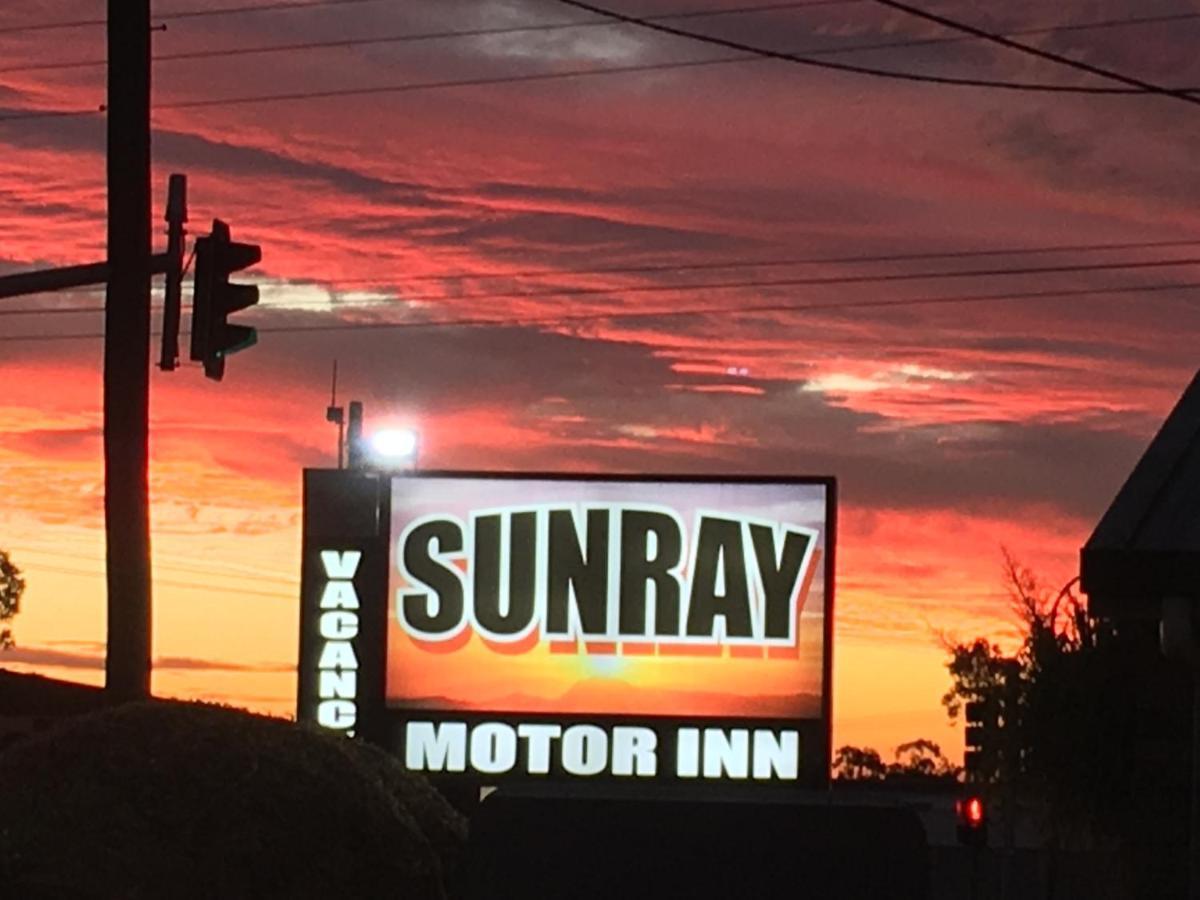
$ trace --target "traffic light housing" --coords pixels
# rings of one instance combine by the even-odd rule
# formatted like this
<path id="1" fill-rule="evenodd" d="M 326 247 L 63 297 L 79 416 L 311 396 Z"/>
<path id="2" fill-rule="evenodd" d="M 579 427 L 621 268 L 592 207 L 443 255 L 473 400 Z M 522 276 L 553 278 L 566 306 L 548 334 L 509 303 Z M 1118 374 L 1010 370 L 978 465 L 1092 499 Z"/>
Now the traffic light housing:
<path id="1" fill-rule="evenodd" d="M 986 847 L 988 840 L 988 820 L 987 809 L 982 797 L 975 793 L 958 799 L 955 805 L 957 838 L 960 844 L 972 847 Z"/>
<path id="2" fill-rule="evenodd" d="M 998 718 L 995 704 L 985 701 L 976 700 L 967 702 L 964 709 L 965 726 L 964 731 L 964 772 L 968 783 L 988 780 L 988 756 L 994 754 L 994 747 L 989 747 L 989 736 L 994 740 L 998 727 Z"/>
<path id="3" fill-rule="evenodd" d="M 259 292 L 255 285 L 230 284 L 229 276 L 259 262 L 262 258 L 261 247 L 257 245 L 231 242 L 229 225 L 214 219 L 211 234 L 197 239 L 195 247 L 195 271 L 190 358 L 203 363 L 206 376 L 219 381 L 224 375 L 225 357 L 254 345 L 258 339 L 255 328 L 228 323 L 228 315 L 258 304 Z"/>

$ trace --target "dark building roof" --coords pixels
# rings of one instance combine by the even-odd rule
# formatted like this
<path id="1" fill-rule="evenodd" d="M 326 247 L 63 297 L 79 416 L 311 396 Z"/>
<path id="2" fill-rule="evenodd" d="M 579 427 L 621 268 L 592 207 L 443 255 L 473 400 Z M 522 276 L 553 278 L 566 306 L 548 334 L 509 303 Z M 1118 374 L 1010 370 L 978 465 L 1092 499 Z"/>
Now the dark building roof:
<path id="1" fill-rule="evenodd" d="M 1081 551 L 1080 577 L 1082 590 L 1089 595 L 1089 608 L 1097 615 L 1123 617 L 1158 617 L 1163 596 L 1200 597 L 1200 372 L 1192 380 L 1112 502 Z"/>
<path id="2" fill-rule="evenodd" d="M 80 714 L 100 708 L 106 702 L 103 689 L 90 685 L 0 669 L 0 716 L 27 717 L 48 717 Z"/>

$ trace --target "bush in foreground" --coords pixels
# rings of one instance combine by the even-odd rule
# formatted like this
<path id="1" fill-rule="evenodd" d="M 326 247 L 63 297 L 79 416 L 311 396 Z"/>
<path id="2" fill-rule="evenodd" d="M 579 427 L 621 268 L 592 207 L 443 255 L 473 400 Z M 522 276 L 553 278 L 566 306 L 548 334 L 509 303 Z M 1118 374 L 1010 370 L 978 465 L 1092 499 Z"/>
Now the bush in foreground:
<path id="1" fill-rule="evenodd" d="M 439 900 L 447 895 L 446 882 L 465 837 L 465 823 L 427 782 L 406 772 L 383 751 L 284 721 L 205 704 L 154 702 L 123 706 L 76 719 L 57 730 L 28 739 L 0 754 L 0 895 L 45 900 L 96 898 L 282 898 Z"/>

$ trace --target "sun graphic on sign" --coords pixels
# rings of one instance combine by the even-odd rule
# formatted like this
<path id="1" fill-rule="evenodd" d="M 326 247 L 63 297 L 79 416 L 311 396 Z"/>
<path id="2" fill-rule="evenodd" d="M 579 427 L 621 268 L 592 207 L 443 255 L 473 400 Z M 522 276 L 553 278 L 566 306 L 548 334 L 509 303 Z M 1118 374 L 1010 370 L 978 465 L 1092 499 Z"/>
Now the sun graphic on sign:
<path id="1" fill-rule="evenodd" d="M 826 485 L 817 483 L 676 483 L 444 477 L 400 477 L 393 481 L 389 594 L 395 601 L 389 615 L 386 699 L 389 707 L 605 715 L 726 715 L 789 718 L 820 716 L 825 689 L 825 528 L 829 499 Z M 629 622 L 619 628 L 626 593 Z M 676 600 L 660 605 L 659 590 Z"/>
<path id="2" fill-rule="evenodd" d="M 585 672 L 588 676 L 605 677 L 616 677 L 625 672 L 629 666 L 629 661 L 615 654 L 598 654 L 594 655 L 588 654 L 580 658 Z"/>

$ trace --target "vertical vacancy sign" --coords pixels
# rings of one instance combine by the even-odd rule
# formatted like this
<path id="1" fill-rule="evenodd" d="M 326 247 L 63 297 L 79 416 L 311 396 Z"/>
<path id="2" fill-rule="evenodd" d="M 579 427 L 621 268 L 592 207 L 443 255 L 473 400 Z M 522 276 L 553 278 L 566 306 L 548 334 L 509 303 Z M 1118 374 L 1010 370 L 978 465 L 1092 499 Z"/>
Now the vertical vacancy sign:
<path id="1" fill-rule="evenodd" d="M 517 780 L 743 786 L 819 785 L 828 778 L 835 482 L 827 478 L 684 479 L 665 477 L 578 477 L 429 473 L 390 476 L 308 471 L 306 493 L 300 715 L 333 730 L 362 732 L 388 746 L 410 770 L 494 782 Z M 358 487 L 336 498 L 312 487 L 326 479 Z M 357 507 L 373 497 L 373 515 Z"/>
<path id="2" fill-rule="evenodd" d="M 374 739 L 383 734 L 384 623 L 386 616 L 388 534 L 386 482 L 369 473 L 341 470 L 306 470 L 304 484 L 298 718 L 343 734 Z"/>

